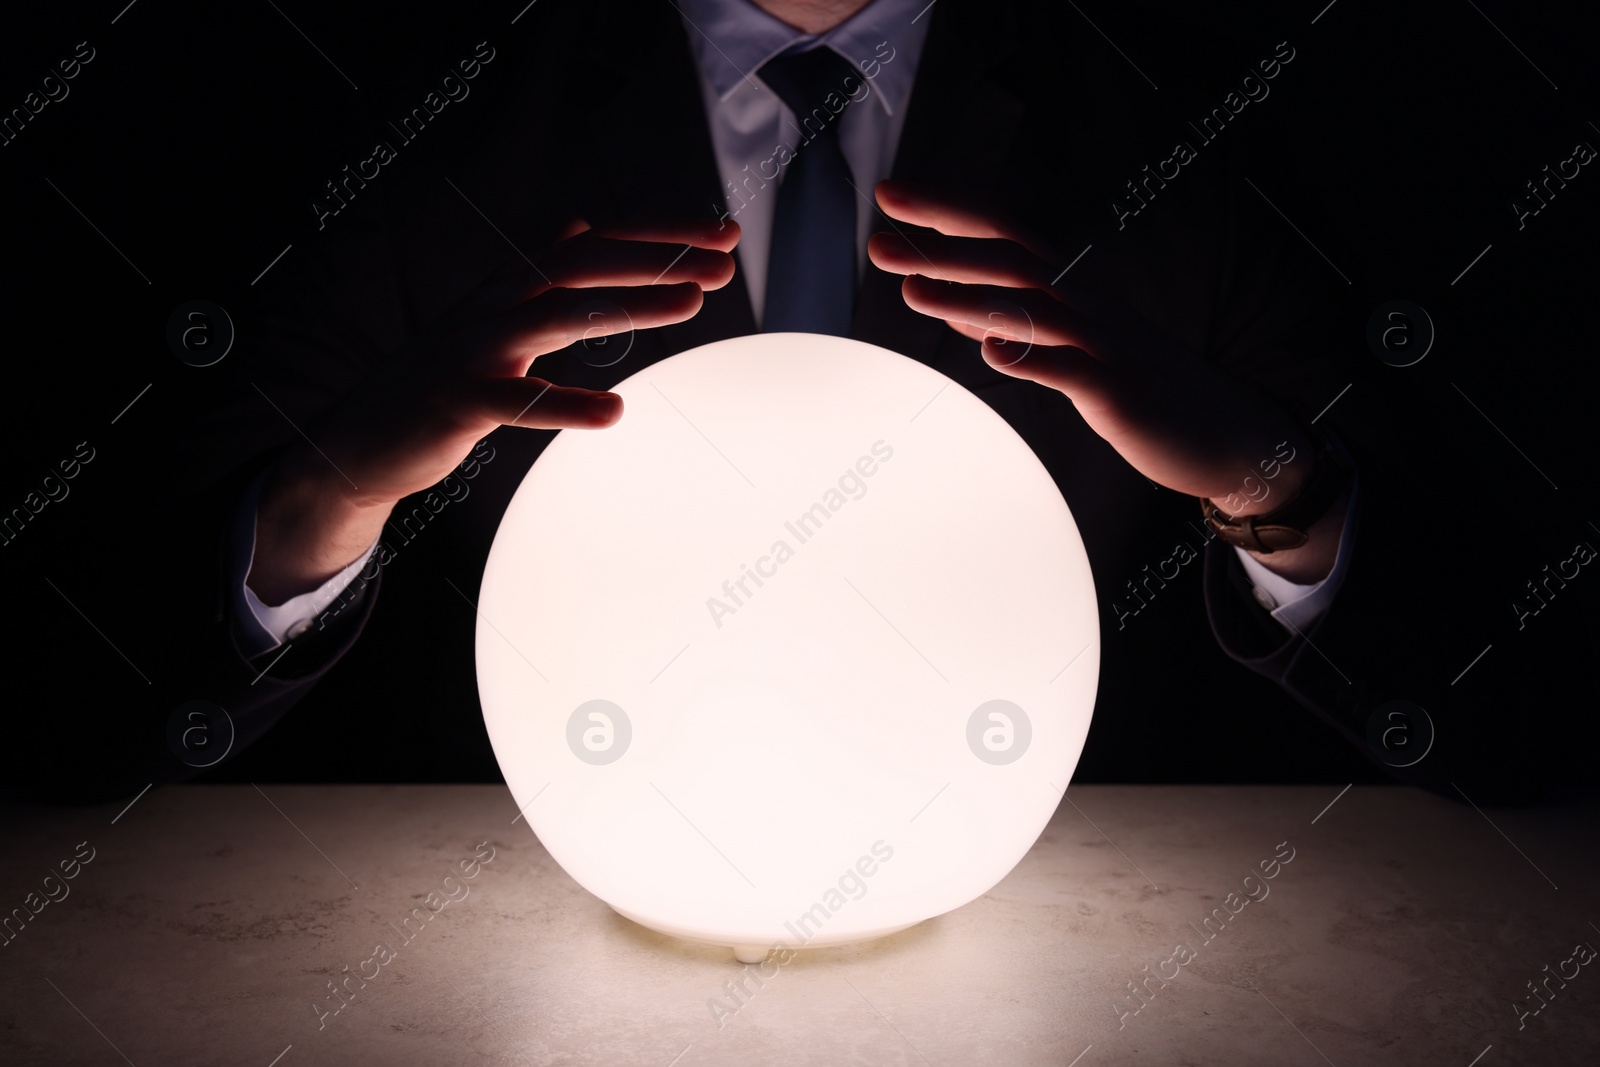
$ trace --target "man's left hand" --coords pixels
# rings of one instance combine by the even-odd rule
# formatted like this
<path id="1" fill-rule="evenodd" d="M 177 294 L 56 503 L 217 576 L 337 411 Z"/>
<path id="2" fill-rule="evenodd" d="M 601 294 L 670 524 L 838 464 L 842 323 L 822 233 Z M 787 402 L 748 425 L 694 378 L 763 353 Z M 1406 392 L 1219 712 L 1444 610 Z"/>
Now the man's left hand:
<path id="1" fill-rule="evenodd" d="M 1151 481 L 1191 496 L 1208 497 L 1234 517 L 1270 512 L 1298 491 L 1310 474 L 1317 447 L 1282 406 L 1243 382 L 1235 381 L 1122 304 L 1075 281 L 1040 241 L 1008 221 L 903 183 L 885 181 L 876 190 L 878 204 L 890 218 L 935 231 L 911 239 L 897 232 L 872 235 L 868 255 L 880 269 L 905 275 L 902 294 L 911 309 L 942 320 L 963 335 L 980 342 L 983 359 L 1001 372 L 1055 388 L 1067 396 L 1089 426 Z M 1314 581 L 1328 573 L 1337 548 L 1338 521 L 1332 539 L 1262 559 L 1294 581 Z M 1336 504 L 1329 519 L 1341 519 L 1343 501 Z"/>

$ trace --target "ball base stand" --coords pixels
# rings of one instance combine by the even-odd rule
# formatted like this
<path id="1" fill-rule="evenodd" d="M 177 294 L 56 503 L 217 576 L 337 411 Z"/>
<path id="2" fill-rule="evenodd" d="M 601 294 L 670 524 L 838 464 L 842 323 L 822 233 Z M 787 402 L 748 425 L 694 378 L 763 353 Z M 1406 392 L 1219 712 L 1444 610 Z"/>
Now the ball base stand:
<path id="1" fill-rule="evenodd" d="M 780 945 L 765 946 L 745 944 L 737 945 L 711 938 L 671 924 L 651 920 L 613 905 L 608 905 L 618 914 L 632 922 L 661 934 L 679 939 L 731 949 L 736 961 L 741 964 L 760 964 Z M 921 920 L 886 928 L 852 933 L 848 935 L 829 937 L 820 931 L 814 936 L 795 945 L 782 942 L 783 947 L 791 949 L 832 947 L 874 940 L 900 932 L 918 924 Z"/>

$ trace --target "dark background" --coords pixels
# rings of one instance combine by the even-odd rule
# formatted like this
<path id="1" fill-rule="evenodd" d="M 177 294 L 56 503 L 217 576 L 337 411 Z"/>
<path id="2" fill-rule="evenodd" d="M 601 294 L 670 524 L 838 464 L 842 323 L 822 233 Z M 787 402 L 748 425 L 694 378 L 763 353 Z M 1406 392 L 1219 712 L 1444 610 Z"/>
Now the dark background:
<path id="1" fill-rule="evenodd" d="M 36 773 L 71 757 L 74 736 L 149 694 L 130 658 L 159 641 L 146 610 L 117 593 L 116 576 L 150 566 L 149 548 L 183 512 L 170 504 L 187 471 L 163 446 L 173 427 L 223 393 L 236 360 L 201 369 L 180 363 L 165 341 L 168 316 L 197 297 L 248 316 L 252 281 L 290 244 L 274 270 L 288 270 L 321 239 L 310 204 L 326 180 L 367 154 L 371 118 L 404 113 L 482 39 L 499 53 L 460 105 L 383 172 L 443 170 L 512 84 L 510 70 L 538 38 L 554 0 L 541 0 L 515 22 L 523 2 L 460 9 L 445 4 L 213 5 L 141 0 L 10 15 L 0 54 L 0 109 L 10 111 L 85 40 L 97 55 L 0 155 L 7 354 L 0 509 L 8 512 L 84 440 L 96 450 L 62 501 L 48 505 L 0 555 L 10 638 L 5 644 L 9 715 L 48 725 Z M 1520 232 L 1510 203 L 1582 140 L 1598 147 L 1594 15 L 1497 3 L 1428 5 L 1339 0 L 1326 11 L 1313 4 L 1229 3 L 1175 17 L 1156 5 L 1095 4 L 1082 10 L 1132 61 L 1107 93 L 1147 96 L 1175 136 L 1283 39 L 1298 51 L 1265 100 L 1240 116 L 1293 180 L 1277 205 L 1351 283 L 1343 294 L 1352 388 L 1338 403 L 1354 417 L 1415 420 L 1430 446 L 1409 458 L 1419 483 L 1462 474 L 1446 468 L 1460 450 L 1501 457 L 1484 475 L 1460 478 L 1480 520 L 1470 527 L 1410 531 L 1422 556 L 1433 538 L 1470 543 L 1491 557 L 1509 542 L 1547 544 L 1552 564 L 1594 529 L 1594 298 L 1600 161 L 1590 164 Z M 1382 781 L 1385 775 L 1265 682 L 1212 653 L 1158 668 L 1215 680 L 1195 687 L 1188 712 L 1151 714 L 1171 740 L 1162 759 L 1137 767 L 1096 759 L 1093 733 L 1077 780 Z M 458 777 L 441 732 L 483 748 L 476 708 L 421 707 L 409 718 L 313 696 L 255 747 L 207 776 L 212 780 L 448 780 Z M 1423 305 L 1439 334 L 1427 359 L 1406 369 L 1385 365 L 1364 344 L 1368 314 L 1394 298 Z M 1198 574 L 1184 576 L 1138 637 L 1151 648 L 1205 626 Z M 1157 44 L 1151 27 L 1179 16 L 1193 25 L 1188 50 Z M 1439 635 L 1401 583 L 1392 610 L 1418 613 L 1418 643 Z M 1070 146 L 1041 146 L 1036 182 L 1070 161 Z M 383 759 L 352 753 L 363 731 L 390 736 Z M 1494 586 L 1481 596 L 1508 605 L 1518 590 Z M 1552 716 L 1594 713 L 1593 705 L 1551 709 Z M 471 649 L 441 650 L 471 670 Z M 1540 640 L 1535 624 L 1514 639 Z"/>

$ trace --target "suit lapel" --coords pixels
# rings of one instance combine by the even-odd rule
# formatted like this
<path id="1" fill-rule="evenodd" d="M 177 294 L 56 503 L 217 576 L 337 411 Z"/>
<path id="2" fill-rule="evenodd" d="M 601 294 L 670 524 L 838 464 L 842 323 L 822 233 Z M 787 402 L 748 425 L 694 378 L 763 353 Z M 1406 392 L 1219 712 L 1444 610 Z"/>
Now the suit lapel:
<path id="1" fill-rule="evenodd" d="M 621 20 L 632 28 L 625 41 L 606 35 L 604 53 L 593 54 L 594 68 L 626 72 L 616 90 L 593 111 L 594 151 L 592 170 L 602 190 L 594 212 L 608 222 L 641 222 L 680 218 L 716 218 L 722 214 L 723 193 L 699 86 L 700 76 L 680 21 L 670 5 L 649 5 L 649 14 Z M 703 309 L 689 321 L 640 334 L 639 343 L 645 350 L 658 349 L 650 361 L 709 342 L 756 332 L 753 314 L 742 278 L 736 277 L 729 285 L 706 294 Z"/>
<path id="2" fill-rule="evenodd" d="M 1022 101 L 996 79 L 998 61 L 979 59 L 1009 54 L 1000 43 L 1013 31 L 1009 4 L 987 4 L 980 16 L 970 5 L 950 4 L 934 9 L 891 173 L 892 178 L 966 196 L 984 204 L 999 203 L 1004 169 L 998 161 L 1005 158 L 1020 126 L 1024 110 Z M 943 322 L 908 309 L 901 295 L 902 278 L 868 263 L 857 305 L 851 336 L 901 353 L 931 365 L 938 363 L 943 341 L 958 339 Z M 923 231 L 888 218 L 874 206 L 875 230 L 898 231 L 914 243 Z"/>

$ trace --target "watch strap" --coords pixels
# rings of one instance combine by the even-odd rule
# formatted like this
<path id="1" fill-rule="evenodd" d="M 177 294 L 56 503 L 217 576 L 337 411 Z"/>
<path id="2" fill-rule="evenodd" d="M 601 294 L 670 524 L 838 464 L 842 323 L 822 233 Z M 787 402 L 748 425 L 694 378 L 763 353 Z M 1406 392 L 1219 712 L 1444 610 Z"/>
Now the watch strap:
<path id="1" fill-rule="evenodd" d="M 1266 554 L 1300 547 L 1308 541 L 1310 527 L 1323 516 L 1349 485 L 1352 471 L 1340 452 L 1318 434 L 1319 445 L 1311 475 L 1297 493 L 1271 511 L 1257 515 L 1235 517 L 1223 512 L 1210 498 L 1201 498 L 1200 503 L 1205 522 L 1222 540 L 1232 546 L 1260 554 Z"/>

